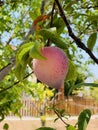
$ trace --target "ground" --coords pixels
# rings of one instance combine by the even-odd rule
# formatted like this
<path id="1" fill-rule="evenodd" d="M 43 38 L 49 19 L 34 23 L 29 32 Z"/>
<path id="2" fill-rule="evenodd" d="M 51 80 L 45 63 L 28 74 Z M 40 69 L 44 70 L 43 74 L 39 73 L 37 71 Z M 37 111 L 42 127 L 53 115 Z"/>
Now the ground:
<path id="1" fill-rule="evenodd" d="M 39 118 L 23 118 L 21 119 L 17 118 L 13 117 L 15 118 L 9 117 L 11 118 L 7 118 L 2 122 L 0 124 L 0 130 L 3 130 L 3 125 L 4 123 L 8 123 L 9 125 L 9 129 L 7 130 L 35 130 L 37 128 L 41 127 L 41 123 Z M 59 119 L 58 121 L 54 123 L 53 119 L 48 118 L 46 122 L 46 126 L 51 127 L 57 128 L 55 129 L 57 130 L 66 130 L 64 125 Z M 98 116 L 92 116 L 92 119 L 91 119 L 87 128 L 87 130 L 98 130 Z M 75 124 L 75 123 L 77 119 L 77 117 L 71 117 L 68 122 L 72 123 L 70 124 Z"/>

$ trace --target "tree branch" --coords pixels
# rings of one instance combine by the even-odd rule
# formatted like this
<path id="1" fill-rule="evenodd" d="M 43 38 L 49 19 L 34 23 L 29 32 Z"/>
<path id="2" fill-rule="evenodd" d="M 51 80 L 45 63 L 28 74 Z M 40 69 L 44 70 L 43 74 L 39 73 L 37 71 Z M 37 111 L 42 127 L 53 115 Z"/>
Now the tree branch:
<path id="1" fill-rule="evenodd" d="M 96 8 L 98 8 L 98 5 L 94 5 L 96 6 L 91 6 L 87 7 L 87 9 Z"/>
<path id="2" fill-rule="evenodd" d="M 21 82 L 20 80 L 16 82 L 12 85 L 1 90 L 0 89 L 0 93 L 4 92 L 4 91 L 8 90 L 16 85 Z M 28 74 L 22 79 L 24 80 L 32 74 L 34 72 L 32 72 Z"/>
<path id="3" fill-rule="evenodd" d="M 56 114 L 61 121 L 67 126 L 69 126 L 69 124 L 63 120 L 62 116 L 60 115 L 56 109 L 54 109 L 55 114 Z"/>
<path id="4" fill-rule="evenodd" d="M 0 81 L 3 80 L 3 79 L 10 71 L 15 64 L 15 60 L 16 59 L 12 58 L 10 63 L 9 63 L 0 70 Z"/>
<path id="5" fill-rule="evenodd" d="M 51 18 L 50 23 L 50 27 L 52 27 L 53 21 L 54 12 L 55 8 L 55 1 L 54 1 L 51 13 Z M 48 39 L 46 46 L 47 46 L 51 45 L 48 43 L 50 43 L 50 39 Z"/>
<path id="6" fill-rule="evenodd" d="M 10 37 L 6 43 L 7 44 L 9 45 L 13 37 L 14 36 L 10 36 Z"/>
<path id="7" fill-rule="evenodd" d="M 41 6 L 40 11 L 43 16 L 44 12 L 45 2 L 47 1 L 43 0 Z"/>
<path id="8" fill-rule="evenodd" d="M 43 20 L 44 18 L 44 20 L 48 18 L 50 16 L 44 15 L 37 17 L 32 24 L 28 32 L 24 38 L 23 37 L 23 42 L 20 43 L 20 46 L 22 46 L 27 40 L 31 34 L 33 35 L 36 29 L 36 27 L 38 23 L 39 22 Z M 7 63 L 9 64 L 5 66 L 0 70 L 0 81 L 4 80 L 3 79 L 10 71 L 15 64 L 15 57 L 13 58 L 14 62 L 12 61 L 11 63 Z M 17 50 L 14 52 L 17 52 L 18 48 Z"/>
<path id="9" fill-rule="evenodd" d="M 85 46 L 85 45 L 81 40 L 81 39 L 76 36 L 73 32 L 70 26 L 70 24 L 69 24 L 64 12 L 59 2 L 59 0 L 55 0 L 56 3 L 59 9 L 60 13 L 61 16 L 65 23 L 68 30 L 69 36 L 74 40 L 78 47 L 85 51 L 93 60 L 96 64 L 98 64 L 98 60 L 95 56 L 91 51 L 90 49 Z"/>

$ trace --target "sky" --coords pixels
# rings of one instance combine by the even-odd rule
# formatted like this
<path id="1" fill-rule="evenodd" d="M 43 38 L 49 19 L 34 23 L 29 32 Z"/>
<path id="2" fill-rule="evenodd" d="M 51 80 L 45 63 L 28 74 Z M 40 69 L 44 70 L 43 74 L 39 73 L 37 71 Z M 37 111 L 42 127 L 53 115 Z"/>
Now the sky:
<path id="1" fill-rule="evenodd" d="M 95 64 L 90 64 L 87 66 L 89 70 L 93 75 L 93 77 L 88 77 L 88 80 L 86 80 L 90 82 L 98 79 L 98 66 L 95 62 Z M 83 56 L 84 54 L 85 60 L 86 61 L 91 59 L 89 55 L 85 52 L 82 52 Z M 93 54 L 97 57 L 98 57 L 98 53 L 94 48 Z M 94 47 L 97 48 L 97 46 Z"/>
<path id="2" fill-rule="evenodd" d="M 98 79 L 98 65 L 96 64 L 94 65 L 89 65 L 90 72 L 94 75 L 94 78 L 95 80 Z"/>
<path id="3" fill-rule="evenodd" d="M 90 72 L 92 72 L 92 74 L 93 74 L 95 79 L 98 79 L 98 64 L 94 63 L 96 64 L 90 64 L 89 67 Z M 94 52 L 94 54 L 98 59 L 98 50 L 97 52 L 94 48 L 93 54 Z M 98 43 L 97 41 L 95 48 L 98 48 Z"/>

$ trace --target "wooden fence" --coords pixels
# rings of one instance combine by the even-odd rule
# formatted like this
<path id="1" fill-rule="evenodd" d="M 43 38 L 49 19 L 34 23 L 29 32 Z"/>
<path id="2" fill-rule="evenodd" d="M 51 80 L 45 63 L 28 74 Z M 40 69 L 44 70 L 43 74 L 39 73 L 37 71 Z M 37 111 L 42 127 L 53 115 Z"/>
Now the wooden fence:
<path id="1" fill-rule="evenodd" d="M 78 115 L 82 110 L 87 109 L 87 108 L 91 110 L 92 114 L 98 114 L 98 102 L 93 99 L 89 98 L 86 98 L 74 96 L 75 97 L 72 97 L 68 99 L 62 100 L 63 101 L 56 100 L 55 103 L 57 107 L 57 108 L 61 109 L 65 109 L 66 113 L 70 114 L 71 115 Z M 44 106 L 38 101 L 34 101 L 31 99 L 22 99 L 23 105 L 23 106 L 20 111 L 21 116 L 25 116 L 38 117 L 40 116 L 40 112 L 42 111 Z M 54 115 L 54 112 L 51 110 L 47 109 L 47 108 L 46 106 L 45 113 L 46 114 L 50 115 L 48 116 Z M 51 102 L 47 102 L 46 105 L 47 106 L 52 106 L 52 103 Z M 10 116 L 14 115 L 11 112 Z"/>

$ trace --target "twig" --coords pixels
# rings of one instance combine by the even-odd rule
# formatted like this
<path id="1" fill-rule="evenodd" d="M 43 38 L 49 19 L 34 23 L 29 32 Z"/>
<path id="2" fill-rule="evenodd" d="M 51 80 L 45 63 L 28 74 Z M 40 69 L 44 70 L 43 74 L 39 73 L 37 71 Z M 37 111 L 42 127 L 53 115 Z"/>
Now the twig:
<path id="1" fill-rule="evenodd" d="M 55 8 L 55 1 L 54 1 L 51 13 L 51 16 L 50 27 L 52 27 L 53 21 L 54 12 Z M 47 46 L 49 46 L 50 40 L 49 38 L 46 45 Z"/>
<path id="2" fill-rule="evenodd" d="M 53 21 L 54 12 L 55 8 L 55 1 L 54 1 L 52 9 L 51 16 L 50 27 L 52 27 Z"/>
<path id="3" fill-rule="evenodd" d="M 96 6 L 88 6 L 87 9 L 96 8 L 98 8 L 98 5 L 94 5 Z"/>
<path id="4" fill-rule="evenodd" d="M 83 34 L 84 31 L 88 29 L 91 24 L 90 24 L 78 34 L 78 38 L 79 37 Z M 74 43 L 74 39 L 71 43 L 72 45 Z"/>
<path id="5" fill-rule="evenodd" d="M 1 69 L 0 70 L 0 81 L 3 80 L 3 79 L 10 71 L 15 64 L 15 58 L 11 58 L 10 61 L 10 63 L 9 63 Z"/>
<path id="6" fill-rule="evenodd" d="M 11 35 L 6 43 L 8 45 L 9 45 L 13 38 L 13 35 Z"/>
<path id="7" fill-rule="evenodd" d="M 67 19 L 61 6 L 59 2 L 59 0 L 55 0 L 56 3 L 59 9 L 60 13 L 61 16 L 65 23 L 68 30 L 69 35 L 76 43 L 78 47 L 82 49 L 87 53 L 88 53 L 88 55 L 92 58 L 94 62 L 98 64 L 98 60 L 94 55 L 89 48 L 87 48 L 83 42 L 82 42 L 80 38 L 77 37 L 73 32 L 70 26 L 70 24 L 69 24 Z"/>
<path id="8" fill-rule="evenodd" d="M 4 1 L 2 1 L 0 0 L 0 6 L 3 6 L 4 5 Z"/>
<path id="9" fill-rule="evenodd" d="M 41 6 L 40 11 L 43 16 L 44 12 L 45 2 L 47 0 L 43 0 Z"/>
<path id="10" fill-rule="evenodd" d="M 69 124 L 65 122 L 61 116 L 57 111 L 55 108 L 54 111 L 55 113 L 61 121 L 67 126 L 69 126 Z"/>
<path id="11" fill-rule="evenodd" d="M 0 89 L 0 93 L 4 92 L 4 91 L 8 90 L 16 85 L 21 82 L 20 80 L 16 82 L 12 85 L 8 87 L 1 90 Z M 30 76 L 33 72 L 32 72 L 28 74 L 23 78 L 23 80 Z"/>

